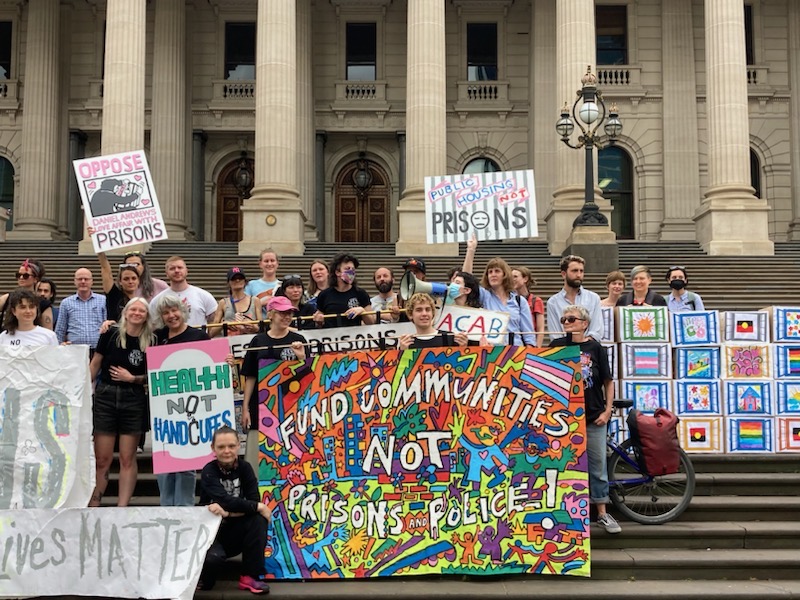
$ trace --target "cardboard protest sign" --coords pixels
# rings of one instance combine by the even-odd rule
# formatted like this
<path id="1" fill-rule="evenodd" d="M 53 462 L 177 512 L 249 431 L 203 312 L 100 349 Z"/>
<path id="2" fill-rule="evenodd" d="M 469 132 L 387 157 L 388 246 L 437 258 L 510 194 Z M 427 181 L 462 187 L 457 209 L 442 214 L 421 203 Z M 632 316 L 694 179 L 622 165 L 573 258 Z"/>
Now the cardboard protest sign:
<path id="1" fill-rule="evenodd" d="M 102 252 L 134 245 L 167 239 L 167 233 L 144 151 L 140 150 L 125 153 L 75 160 L 73 164 L 87 222 L 95 231 L 92 239 L 95 251 Z"/>
<path id="2" fill-rule="evenodd" d="M 467 241 L 474 231 L 478 240 L 497 240 L 534 237 L 538 236 L 538 228 L 535 195 L 534 175 L 532 170 L 469 174 L 460 174 L 425 178 L 425 198 L 427 237 L 427 243 L 447 243 Z"/>
<path id="3" fill-rule="evenodd" d="M 88 366 L 88 346 L 52 346 L 0 347 L 0 510 L 38 508 L 86 507 L 95 484 L 95 467 L 92 449 L 92 405 Z"/>
<path id="4" fill-rule="evenodd" d="M 480 342 L 484 340 L 488 343 L 494 345 L 505 345 L 509 344 L 507 330 L 510 317 L 509 313 L 454 305 L 450 304 L 443 307 L 434 326 L 439 330 L 457 333 L 467 333 L 470 340 Z"/>
<path id="5" fill-rule="evenodd" d="M 154 473 L 169 473 L 203 468 L 213 457 L 210 446 L 214 431 L 223 425 L 235 427 L 232 375 L 225 358 L 229 352 L 229 342 L 223 338 L 208 341 L 149 347 L 147 356 Z"/>
<path id="6" fill-rule="evenodd" d="M 101 593 L 105 596 L 123 598 L 173 598 L 189 600 L 193 597 L 207 550 L 213 542 L 221 519 L 203 507 L 127 507 L 123 508 L 74 508 L 55 510 L 0 511 L 0 547 L 4 556 L 0 573 L 0 597 L 63 596 L 72 595 L 95 596 Z"/>
<path id="7" fill-rule="evenodd" d="M 267 571 L 278 578 L 363 578 L 440 573 L 484 575 L 535 573 L 589 576 L 590 526 L 582 376 L 578 348 L 485 347 L 324 354 L 306 362 L 262 361 L 259 372 L 260 493 L 273 510 L 272 532 L 266 553 Z"/>

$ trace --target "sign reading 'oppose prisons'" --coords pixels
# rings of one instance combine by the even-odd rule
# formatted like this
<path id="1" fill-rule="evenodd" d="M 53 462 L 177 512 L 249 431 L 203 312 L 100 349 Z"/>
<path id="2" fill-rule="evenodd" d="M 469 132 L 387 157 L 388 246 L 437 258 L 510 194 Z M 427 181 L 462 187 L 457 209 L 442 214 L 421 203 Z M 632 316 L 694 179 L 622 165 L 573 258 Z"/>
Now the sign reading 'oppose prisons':
<path id="1" fill-rule="evenodd" d="M 167 239 L 166 230 L 144 150 L 82 159 L 72 161 L 87 222 L 95 230 L 92 240 L 96 252 L 104 252 L 118 248 Z"/>
<path id="2" fill-rule="evenodd" d="M 523 347 L 493 347 L 377 351 L 318 356 L 305 363 L 263 361 L 259 367 L 260 493 L 273 510 L 273 528 L 266 552 L 267 572 L 278 578 L 353 578 L 440 573 L 498 574 L 521 573 L 589 575 L 589 506 L 582 377 L 577 347 L 534 349 Z"/>
<path id="3" fill-rule="evenodd" d="M 425 204 L 428 243 L 466 242 L 474 232 L 479 240 L 497 240 L 536 237 L 538 233 L 534 178 L 533 170 L 454 175 L 425 178 Z"/>

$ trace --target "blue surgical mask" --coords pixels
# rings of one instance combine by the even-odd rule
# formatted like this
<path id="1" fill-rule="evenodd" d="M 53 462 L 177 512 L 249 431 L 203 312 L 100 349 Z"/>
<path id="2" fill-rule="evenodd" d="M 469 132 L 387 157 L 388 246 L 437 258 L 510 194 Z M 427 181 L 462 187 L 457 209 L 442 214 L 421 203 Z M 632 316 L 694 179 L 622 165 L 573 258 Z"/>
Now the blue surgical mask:
<path id="1" fill-rule="evenodd" d="M 456 283 L 450 283 L 448 287 L 448 297 L 454 300 L 458 297 L 461 293 L 462 286 Z"/>

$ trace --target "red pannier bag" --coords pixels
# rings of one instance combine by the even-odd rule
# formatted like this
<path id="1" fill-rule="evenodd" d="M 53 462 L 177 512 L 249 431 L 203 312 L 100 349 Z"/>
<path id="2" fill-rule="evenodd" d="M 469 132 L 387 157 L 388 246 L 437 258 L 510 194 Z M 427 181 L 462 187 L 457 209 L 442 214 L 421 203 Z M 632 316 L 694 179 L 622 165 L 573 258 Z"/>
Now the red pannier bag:
<path id="1" fill-rule="evenodd" d="M 636 409 L 630 410 L 627 420 L 630 436 L 636 448 L 640 463 L 649 475 L 658 476 L 679 472 L 680 462 L 680 446 L 677 434 L 677 426 L 679 419 L 674 413 L 662 408 L 657 408 L 653 416 L 647 415 Z"/>

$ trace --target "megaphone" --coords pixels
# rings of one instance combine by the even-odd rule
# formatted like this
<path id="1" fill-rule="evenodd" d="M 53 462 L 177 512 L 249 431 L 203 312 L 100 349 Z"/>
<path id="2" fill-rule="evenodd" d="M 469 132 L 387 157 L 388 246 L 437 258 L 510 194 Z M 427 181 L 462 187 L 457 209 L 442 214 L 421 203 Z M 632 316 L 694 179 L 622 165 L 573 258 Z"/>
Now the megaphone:
<path id="1" fill-rule="evenodd" d="M 400 285 L 400 298 L 407 301 L 414 293 L 426 293 L 435 296 L 445 296 L 448 292 L 448 284 L 428 282 L 416 278 L 411 271 L 407 271 L 402 277 Z"/>

